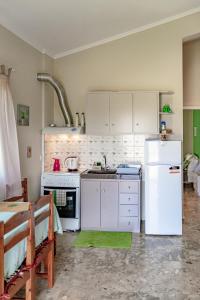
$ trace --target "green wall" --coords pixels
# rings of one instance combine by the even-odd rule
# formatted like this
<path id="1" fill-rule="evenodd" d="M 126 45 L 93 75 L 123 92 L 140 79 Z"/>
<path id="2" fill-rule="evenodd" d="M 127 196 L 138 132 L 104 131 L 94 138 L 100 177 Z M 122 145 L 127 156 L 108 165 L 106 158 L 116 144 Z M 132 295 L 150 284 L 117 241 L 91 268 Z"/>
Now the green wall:
<path id="1" fill-rule="evenodd" d="M 184 156 L 186 153 L 193 153 L 193 110 L 184 110 L 183 113 L 183 152 Z"/>
<path id="2" fill-rule="evenodd" d="M 193 110 L 193 125 L 194 129 L 193 134 L 193 150 L 194 154 L 196 154 L 199 158 L 200 156 L 200 110 Z"/>

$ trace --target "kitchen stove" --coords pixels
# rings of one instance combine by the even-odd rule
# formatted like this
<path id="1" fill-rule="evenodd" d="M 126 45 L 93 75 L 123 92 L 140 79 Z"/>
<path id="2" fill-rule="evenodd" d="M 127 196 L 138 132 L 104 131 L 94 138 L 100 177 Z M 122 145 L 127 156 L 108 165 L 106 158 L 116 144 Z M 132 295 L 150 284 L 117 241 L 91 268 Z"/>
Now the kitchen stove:
<path id="1" fill-rule="evenodd" d="M 44 172 L 41 177 L 41 194 L 46 195 L 53 191 L 54 199 L 55 203 L 59 214 L 64 231 L 69 231 L 67 230 L 75 231 L 80 229 L 80 175 L 81 171 L 69 172 L 62 172 Z"/>

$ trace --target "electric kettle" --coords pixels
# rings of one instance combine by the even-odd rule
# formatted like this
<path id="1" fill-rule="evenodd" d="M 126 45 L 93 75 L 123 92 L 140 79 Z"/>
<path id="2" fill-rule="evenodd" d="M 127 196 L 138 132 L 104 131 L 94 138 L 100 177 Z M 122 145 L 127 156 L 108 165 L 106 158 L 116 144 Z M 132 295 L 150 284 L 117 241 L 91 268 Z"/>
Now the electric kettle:
<path id="1" fill-rule="evenodd" d="M 70 156 L 66 158 L 64 162 L 64 164 L 67 168 L 69 171 L 74 171 L 78 170 L 78 157 L 74 156 Z"/>

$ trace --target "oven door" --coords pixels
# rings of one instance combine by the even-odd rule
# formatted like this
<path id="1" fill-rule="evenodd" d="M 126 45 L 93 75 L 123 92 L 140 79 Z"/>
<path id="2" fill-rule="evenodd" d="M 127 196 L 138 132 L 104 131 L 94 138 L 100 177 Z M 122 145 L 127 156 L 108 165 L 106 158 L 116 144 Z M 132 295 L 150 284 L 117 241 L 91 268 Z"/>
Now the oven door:
<path id="1" fill-rule="evenodd" d="M 44 187 L 43 193 L 46 195 L 53 191 L 54 198 L 54 201 L 58 211 L 58 213 L 61 218 L 78 218 L 78 204 L 79 206 L 78 199 L 79 197 L 77 188 L 73 188 L 49 187 Z"/>

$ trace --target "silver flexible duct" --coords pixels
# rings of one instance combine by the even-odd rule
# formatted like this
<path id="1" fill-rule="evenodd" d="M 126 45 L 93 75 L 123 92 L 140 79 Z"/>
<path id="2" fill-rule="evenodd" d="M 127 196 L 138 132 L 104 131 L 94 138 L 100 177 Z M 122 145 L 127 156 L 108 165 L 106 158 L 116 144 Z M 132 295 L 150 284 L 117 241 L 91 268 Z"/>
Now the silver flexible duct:
<path id="1" fill-rule="evenodd" d="M 37 73 L 37 80 L 40 81 L 48 83 L 54 88 L 58 97 L 59 104 L 67 127 L 72 127 L 73 123 L 72 119 L 72 115 L 68 104 L 64 88 L 63 87 L 60 82 L 47 73 Z"/>

